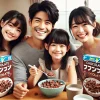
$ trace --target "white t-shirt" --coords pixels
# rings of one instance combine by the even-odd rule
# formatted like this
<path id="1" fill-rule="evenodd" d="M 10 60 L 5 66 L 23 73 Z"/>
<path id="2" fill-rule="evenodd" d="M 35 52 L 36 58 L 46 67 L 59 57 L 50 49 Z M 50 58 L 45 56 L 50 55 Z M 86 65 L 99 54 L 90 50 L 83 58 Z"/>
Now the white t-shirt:
<path id="1" fill-rule="evenodd" d="M 55 74 L 55 78 L 58 79 L 65 80 L 63 81 L 67 82 L 67 75 L 68 69 L 72 61 L 74 60 L 76 65 L 78 64 L 78 58 L 75 56 L 72 56 L 68 57 L 68 59 L 67 65 L 65 69 L 66 70 L 63 70 L 59 68 L 55 70 L 52 69 L 52 67 L 51 65 L 51 70 L 47 69 L 45 65 L 45 61 L 43 59 L 39 58 L 39 63 L 43 71 L 47 73 L 51 71 Z"/>

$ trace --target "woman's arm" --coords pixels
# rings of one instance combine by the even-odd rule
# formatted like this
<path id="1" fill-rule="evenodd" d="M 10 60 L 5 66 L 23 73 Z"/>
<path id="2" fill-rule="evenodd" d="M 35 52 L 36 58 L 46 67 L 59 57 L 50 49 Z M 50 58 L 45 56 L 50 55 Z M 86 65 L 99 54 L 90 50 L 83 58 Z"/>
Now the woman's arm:
<path id="1" fill-rule="evenodd" d="M 77 77 L 75 65 L 75 61 L 73 59 L 68 67 L 68 84 L 77 84 Z"/>

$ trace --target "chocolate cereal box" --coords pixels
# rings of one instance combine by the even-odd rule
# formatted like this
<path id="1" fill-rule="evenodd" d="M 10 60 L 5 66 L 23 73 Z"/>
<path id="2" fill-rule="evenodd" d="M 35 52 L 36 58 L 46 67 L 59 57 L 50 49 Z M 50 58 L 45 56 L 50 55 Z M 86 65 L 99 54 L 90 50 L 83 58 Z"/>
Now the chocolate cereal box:
<path id="1" fill-rule="evenodd" d="M 99 98 L 100 98 L 100 57 L 98 56 L 86 54 L 84 55 L 83 56 L 83 76 L 84 74 L 83 86 L 86 93 L 94 97 Z"/>
<path id="2" fill-rule="evenodd" d="M 12 59 L 11 55 L 7 55 L 5 56 L 1 56 L 0 59 L 0 97 L 4 96 L 9 92 L 10 92 L 11 89 L 13 85 L 13 76 L 12 63 Z"/>

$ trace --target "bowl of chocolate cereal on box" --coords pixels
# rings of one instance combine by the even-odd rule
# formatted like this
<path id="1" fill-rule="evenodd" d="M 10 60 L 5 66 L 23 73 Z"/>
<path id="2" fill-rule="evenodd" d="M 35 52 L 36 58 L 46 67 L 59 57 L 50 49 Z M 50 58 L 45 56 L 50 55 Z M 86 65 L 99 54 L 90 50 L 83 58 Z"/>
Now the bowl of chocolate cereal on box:
<path id="1" fill-rule="evenodd" d="M 44 80 L 43 80 L 38 83 L 38 88 L 39 86 L 40 90 L 45 96 L 50 97 L 54 97 L 58 95 L 64 90 L 65 86 L 65 82 L 63 80 L 57 79 L 46 79 Z"/>
<path id="2" fill-rule="evenodd" d="M 13 85 L 13 83 L 11 79 L 9 78 L 1 78 L 0 81 L 0 97 L 1 97 L 7 94 Z"/>
<path id="3" fill-rule="evenodd" d="M 87 78 L 83 81 L 83 85 L 85 89 L 88 94 L 94 97 L 99 97 L 100 95 L 100 81 L 94 78 Z"/>

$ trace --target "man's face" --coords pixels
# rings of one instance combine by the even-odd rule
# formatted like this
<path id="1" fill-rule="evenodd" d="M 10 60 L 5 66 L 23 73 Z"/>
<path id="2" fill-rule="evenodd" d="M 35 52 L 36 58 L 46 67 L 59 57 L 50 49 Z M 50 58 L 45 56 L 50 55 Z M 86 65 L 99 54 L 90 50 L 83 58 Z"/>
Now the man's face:
<path id="1" fill-rule="evenodd" d="M 37 13 L 34 17 L 32 21 L 33 22 L 30 22 L 31 29 L 32 33 L 32 37 L 33 36 L 38 39 L 40 40 L 44 40 L 46 37 L 51 31 L 53 27 L 52 23 L 50 21 L 46 12 L 41 11 Z"/>

